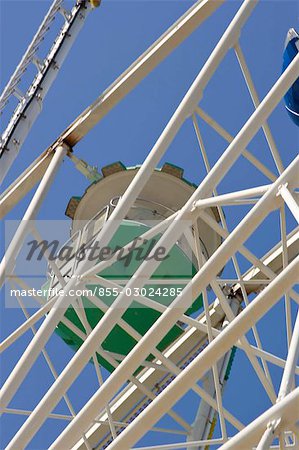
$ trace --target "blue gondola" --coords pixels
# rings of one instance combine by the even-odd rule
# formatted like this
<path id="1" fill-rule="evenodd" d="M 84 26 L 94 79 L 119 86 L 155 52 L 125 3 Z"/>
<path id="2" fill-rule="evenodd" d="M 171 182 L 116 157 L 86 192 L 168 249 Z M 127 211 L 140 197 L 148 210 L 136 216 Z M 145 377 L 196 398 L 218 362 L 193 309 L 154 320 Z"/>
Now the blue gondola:
<path id="1" fill-rule="evenodd" d="M 284 96 L 286 108 L 290 116 L 295 124 L 299 127 L 299 77 Z M 295 29 L 291 28 L 287 34 L 283 56 L 283 71 L 285 70 L 294 58 L 299 52 L 299 36 Z"/>

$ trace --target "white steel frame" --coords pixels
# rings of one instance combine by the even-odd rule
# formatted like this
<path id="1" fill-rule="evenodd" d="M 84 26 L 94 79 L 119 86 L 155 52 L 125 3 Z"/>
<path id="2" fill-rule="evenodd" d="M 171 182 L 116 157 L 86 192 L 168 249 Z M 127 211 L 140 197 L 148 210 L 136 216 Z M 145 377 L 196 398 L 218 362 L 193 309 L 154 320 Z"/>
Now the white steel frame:
<path id="1" fill-rule="evenodd" d="M 82 28 L 91 9 L 91 3 L 78 0 L 73 7 L 68 11 L 64 8 L 64 4 L 63 0 L 54 0 L 51 6 L 23 57 L 9 81 L 0 97 L 0 112 L 1 114 L 12 97 L 18 98 L 18 103 L 10 120 L 7 126 L 0 137 L 0 158 L 1 162 L 0 179 L 0 185 L 18 154 L 30 130 L 38 116 L 41 112 L 43 107 L 43 103 L 48 91 L 55 80 L 62 65 L 66 57 Z M 40 47 L 46 35 L 59 15 L 63 16 L 64 22 L 56 36 L 54 42 L 46 56 L 42 60 L 38 55 Z M 32 82 L 26 91 L 22 93 L 20 85 L 26 71 L 31 63 L 36 67 L 37 72 Z"/>
<path id="2" fill-rule="evenodd" d="M 297 444 L 299 388 L 295 388 L 295 376 L 299 374 L 297 363 L 299 351 L 299 312 L 293 328 L 290 305 L 293 298 L 299 305 L 299 297 L 293 287 L 298 278 L 299 266 L 297 228 L 287 237 L 284 208 L 288 207 L 299 224 L 299 209 L 295 192 L 298 186 L 299 156 L 288 167 L 284 167 L 267 122 L 269 116 L 299 75 L 299 56 L 297 56 L 260 103 L 239 42 L 241 30 L 257 3 L 251 0 L 245 0 L 185 96 L 130 185 L 96 239 L 101 246 L 106 246 L 140 193 L 185 120 L 191 117 L 201 153 L 207 170 L 207 175 L 191 197 L 181 209 L 146 233 L 147 238 L 163 232 L 157 245 L 163 245 L 168 252 L 183 233 L 190 242 L 198 261 L 199 270 L 170 308 L 165 308 L 142 296 L 137 300 L 162 312 L 159 319 L 143 337 L 122 320 L 123 309 L 131 306 L 125 294 L 120 294 L 110 308 L 106 307 L 104 318 L 91 330 L 79 299 L 76 305 L 76 310 L 85 329 L 85 334 L 63 316 L 74 299 L 67 293 L 73 288 L 81 287 L 91 281 L 98 280 L 110 287 L 118 285 L 98 277 L 97 273 L 112 264 L 116 257 L 91 267 L 88 261 L 81 264 L 70 281 L 65 281 L 55 263 L 51 266 L 66 294 L 54 297 L 30 317 L 20 298 L 19 302 L 27 320 L 1 343 L 0 352 L 8 348 L 31 327 L 34 335 L 30 343 L 2 387 L 0 396 L 2 412 L 29 415 L 26 421 L 9 443 L 7 449 L 25 448 L 47 418 L 59 418 L 70 422 L 49 449 L 92 447 L 91 442 L 99 427 L 109 426 L 112 441 L 108 448 L 120 450 L 132 448 L 138 440 L 150 430 L 171 433 L 176 431 L 154 426 L 161 417 L 169 413 L 183 428 L 176 433 L 189 436 L 187 443 L 142 447 L 148 449 L 200 448 L 211 443 L 223 449 L 256 448 L 269 449 L 275 437 L 279 438 L 280 448 L 291 448 L 292 442 Z M 67 154 L 70 145 L 77 143 L 105 113 L 147 73 L 154 67 L 144 61 L 166 44 L 165 51 L 160 54 L 161 59 L 167 54 L 215 9 L 213 0 L 200 1 L 141 58 L 115 83 L 114 88 L 128 82 L 124 92 L 103 111 L 99 100 L 67 129 L 68 138 L 61 137 L 53 148 L 50 164 L 45 166 L 39 175 L 43 179 L 24 216 L 25 224 L 21 224 L 1 264 L 1 285 L 7 275 L 10 283 L 24 285 L 23 281 L 13 276 L 13 266 L 27 231 L 26 221 L 34 218 L 62 160 Z M 234 49 L 255 107 L 254 112 L 234 138 L 198 106 L 205 88 L 215 71 L 230 48 Z M 229 352 L 234 345 L 245 352 L 272 404 L 270 408 L 246 427 L 232 414 L 223 407 L 218 361 Z M 139 342 L 120 365 L 116 360 L 117 355 L 104 355 L 117 369 L 104 381 L 97 363 L 95 368 L 100 388 L 77 414 L 67 394 L 68 390 L 90 359 L 104 351 L 100 345 L 116 324 L 120 325 Z M 41 352 L 44 356 L 56 380 L 33 411 L 10 409 L 8 405 Z M 286 360 L 264 351 L 255 323 L 284 296 L 289 350 Z M 222 435 L 220 439 L 207 439 L 208 426 L 197 441 L 192 440 L 192 427 L 171 408 L 191 389 L 203 400 L 199 408 L 208 408 L 209 417 L 218 410 Z M 57 373 L 45 349 L 45 345 L 61 320 L 83 337 L 84 343 L 61 373 Z M 269 184 L 219 195 L 216 188 L 240 156 L 245 157 L 269 179 Z M 273 210 L 280 211 L 281 227 L 281 241 L 265 259 L 258 258 L 244 246 L 245 242 Z M 203 260 L 199 242 L 186 227 L 186 218 L 196 226 L 198 216 L 224 238 L 223 243 L 208 260 Z M 204 120 L 230 143 L 216 164 L 211 169 L 197 116 Z M 196 331 L 205 335 L 206 345 L 186 367 L 181 367 L 169 357 Z M 140 391 L 151 401 L 131 423 L 120 422 L 113 417 L 120 402 L 128 402 L 134 391 Z M 246 148 L 261 127 L 264 131 L 278 174 L 274 174 Z M 254 205 L 235 228 L 230 233 L 220 206 L 241 205 Z M 178 320 L 188 325 L 184 337 L 163 353 L 156 350 L 156 346 Z M 143 287 L 160 262 L 151 260 L 143 262 L 132 279 L 128 281 L 127 287 Z M 172 382 L 156 396 L 145 386 L 144 379 L 158 371 L 171 374 Z M 197 320 L 187 317 L 184 312 L 196 297 L 196 293 L 203 292 L 204 312 Z M 279 393 L 275 392 L 268 366 L 269 362 L 284 368 Z M 223 280 L 217 276 L 225 264 L 231 258 L 236 274 L 236 280 Z M 59 417 L 51 412 L 62 397 L 66 402 L 71 414 Z M 197 383 L 210 369 L 214 386 L 212 394 Z M 245 256 L 253 266 L 246 274 L 241 273 L 236 252 Z M 220 207 L 221 225 L 206 213 L 205 209 L 212 206 Z M 235 302 L 231 302 L 221 287 L 225 282 L 230 281 Z M 234 437 L 227 436 L 226 421 L 233 423 L 238 431 Z M 5 195 L 4 201 L 23 184 L 21 177 Z M 217 297 L 213 305 L 209 305 L 207 291 L 209 284 Z M 245 335 L 252 328 L 256 345 L 251 345 Z M 150 352 L 155 355 L 155 362 L 146 366 L 145 359 Z M 130 79 L 132 72 L 144 64 L 139 77 Z M 146 367 L 139 377 L 133 376 L 134 372 L 143 363 Z M 46 314 L 47 317 L 37 331 L 33 325 Z M 115 400 L 114 395 L 128 380 L 129 384 Z M 251 302 L 248 295 L 254 291 L 258 294 Z M 99 307 L 105 308 L 100 300 L 96 300 Z M 184 25 L 189 32 L 181 32 Z M 281 262 L 277 265 L 277 251 Z M 241 302 L 245 308 L 240 312 Z"/>

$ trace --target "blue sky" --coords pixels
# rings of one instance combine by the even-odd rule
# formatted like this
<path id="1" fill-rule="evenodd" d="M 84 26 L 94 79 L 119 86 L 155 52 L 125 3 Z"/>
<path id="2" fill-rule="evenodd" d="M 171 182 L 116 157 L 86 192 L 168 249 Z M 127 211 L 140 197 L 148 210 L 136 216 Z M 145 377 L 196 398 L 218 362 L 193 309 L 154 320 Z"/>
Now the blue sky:
<path id="1" fill-rule="evenodd" d="M 3 186 L 8 186 L 22 170 L 49 145 L 70 122 L 88 105 L 193 3 L 188 1 L 123 1 L 103 0 L 102 6 L 90 14 L 85 26 L 70 53 L 45 101 L 43 112 L 36 122 Z M 240 5 L 240 1 L 228 1 L 150 75 L 77 145 L 75 154 L 99 168 L 119 159 L 128 166 L 142 163 L 230 20 Z M 256 8 L 241 36 L 241 44 L 261 99 L 266 94 L 281 72 L 282 53 L 286 34 L 289 28 L 298 24 L 298 4 L 294 1 L 271 1 L 263 0 Z M 50 5 L 49 1 L 0 1 L 1 32 L 0 37 L 1 89 L 5 86 Z M 234 55 L 230 52 L 207 87 L 201 106 L 214 117 L 232 134 L 236 133 L 252 112 L 253 108 Z M 267 407 L 269 403 L 259 384 L 254 378 L 244 355 L 238 351 L 225 396 L 227 407 L 245 422 Z M 63 219 L 66 205 L 71 195 L 81 195 L 88 185 L 87 180 L 75 170 L 69 161 L 65 161 L 40 211 L 39 219 Z M 198 184 L 205 174 L 191 122 L 186 121 L 163 159 L 183 167 L 186 179 Z M 272 115 L 269 122 L 285 165 L 293 159 L 298 151 L 298 129 L 292 124 L 281 103 Z M 228 192 L 269 182 L 241 158 L 219 186 L 219 192 Z M 18 408 L 26 398 L 33 406 L 52 380 L 41 358 L 11 405 Z M 266 350 L 275 347 L 281 356 L 285 356 L 285 331 L 282 326 L 277 334 L 277 328 L 283 309 L 279 304 L 260 325 Z M 260 256 L 279 240 L 279 223 L 277 215 L 272 215 L 261 227 L 256 236 L 248 241 L 248 246 Z M 70 389 L 77 407 L 90 396 L 97 386 L 92 367 L 88 368 Z M 202 131 L 212 165 L 216 162 L 227 145 L 206 126 L 202 124 Z M 29 333 L 4 355 L 1 366 L 4 380 L 31 338 Z M 73 354 L 56 335 L 47 347 L 59 371 Z M 48 421 L 43 429 L 30 444 L 30 449 L 45 449 L 59 431 L 59 424 Z M 248 148 L 275 172 L 275 167 L 263 136 L 260 132 Z M 20 416 L 3 416 L 1 428 L 1 449 L 25 419 Z M 1 329 L 4 337 L 22 321 L 22 313 L 17 310 L 2 309 Z M 197 408 L 192 398 L 187 396 L 179 405 L 183 415 L 190 420 Z M 244 208 L 226 212 L 229 227 L 233 228 L 244 214 Z M 6 218 L 21 219 L 31 193 Z M 278 383 L 281 372 L 273 368 L 274 380 Z M 156 436 L 152 435 L 142 442 L 155 444 Z M 288 228 L 292 229 L 293 221 L 288 214 Z M 64 405 L 59 405 L 56 410 L 65 411 Z M 240 261 L 244 269 L 248 266 L 245 261 Z M 82 398 L 78 398 L 77 392 L 82 392 Z M 228 264 L 227 275 L 232 270 Z M 246 392 L 249 381 L 251 389 Z"/>

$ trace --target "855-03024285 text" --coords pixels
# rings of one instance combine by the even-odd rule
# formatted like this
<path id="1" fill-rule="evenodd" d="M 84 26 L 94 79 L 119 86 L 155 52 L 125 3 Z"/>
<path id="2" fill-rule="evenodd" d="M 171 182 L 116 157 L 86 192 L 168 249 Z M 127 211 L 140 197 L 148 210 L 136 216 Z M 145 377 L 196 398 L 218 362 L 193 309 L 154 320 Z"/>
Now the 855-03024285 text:
<path id="1" fill-rule="evenodd" d="M 183 288 L 180 286 L 150 286 L 139 288 L 138 287 L 132 288 L 119 286 L 111 288 L 96 285 L 91 288 L 79 289 L 72 289 L 68 291 L 68 295 L 76 297 L 81 296 L 87 296 L 85 297 L 95 296 L 116 297 L 121 294 L 132 297 L 137 297 L 141 296 L 148 297 L 175 297 L 181 295 Z M 49 296 L 64 295 L 64 289 L 51 289 L 50 293 L 48 288 L 47 290 L 31 288 L 33 289 L 11 289 L 10 292 L 11 296 L 16 295 L 23 297 L 45 297 Z"/>

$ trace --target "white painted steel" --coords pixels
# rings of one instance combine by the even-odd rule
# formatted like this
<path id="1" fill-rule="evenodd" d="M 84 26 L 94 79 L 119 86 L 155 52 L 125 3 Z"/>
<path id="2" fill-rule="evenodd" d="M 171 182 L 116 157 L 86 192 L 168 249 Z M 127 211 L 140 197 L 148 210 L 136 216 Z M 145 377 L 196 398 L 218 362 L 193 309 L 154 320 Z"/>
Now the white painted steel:
<path id="1" fill-rule="evenodd" d="M 124 72 L 120 76 L 116 81 L 105 90 L 101 96 L 72 123 L 44 153 L 33 162 L 30 168 L 30 180 L 27 171 L 19 178 L 20 189 L 16 190 L 15 182 L 5 192 L 0 198 L 0 204 L 1 208 L 0 217 L 7 213 L 10 209 L 14 207 L 39 180 L 43 175 L 54 148 L 63 141 L 67 143 L 73 148 L 95 125 L 133 89 L 161 62 L 203 22 L 223 4 L 224 0 L 199 0 L 176 22 L 147 50 Z M 43 164 L 40 163 L 43 158 Z"/>
<path id="2" fill-rule="evenodd" d="M 131 208 L 184 121 L 191 115 L 200 146 L 204 146 L 195 116 L 195 111 L 231 143 L 187 202 L 178 211 L 155 228 L 164 233 L 159 243 L 169 250 L 185 229 L 184 219 L 196 222 L 197 215 L 226 240 L 205 263 L 169 309 L 156 308 L 163 314 L 143 337 L 123 321 L 120 307 L 129 306 L 125 295 L 120 295 L 110 309 L 106 308 L 104 317 L 92 331 L 86 320 L 84 309 L 77 309 L 85 328 L 85 334 L 63 316 L 73 299 L 68 294 L 69 290 L 92 280 L 99 270 L 110 265 L 114 261 L 102 262 L 92 268 L 87 260 L 77 271 L 76 277 L 66 284 L 65 295 L 52 299 L 30 318 L 22 305 L 27 321 L 1 343 L 0 352 L 4 351 L 42 316 L 49 313 L 32 340 L 3 386 L 1 393 L 1 407 L 4 412 L 27 415 L 29 411 L 6 408 L 60 321 L 82 337 L 84 343 L 58 377 L 46 352 L 46 359 L 56 380 L 9 444 L 6 449 L 25 448 L 47 418 L 69 419 L 70 417 L 51 413 L 63 395 L 74 414 L 66 392 L 91 357 L 96 361 L 96 352 L 102 354 L 99 345 L 117 323 L 139 342 L 120 364 L 115 360 L 118 355 L 105 355 L 116 369 L 105 382 L 96 364 L 96 373 L 100 387 L 51 446 L 50 450 L 94 448 L 108 424 L 113 441 L 108 447 L 114 450 L 128 449 L 149 431 L 172 432 L 164 428 L 152 426 L 166 413 L 184 427 L 184 433 L 192 437 L 190 426 L 170 408 L 192 388 L 200 396 L 210 418 L 214 408 L 219 410 L 222 438 L 213 442 L 225 449 L 253 448 L 261 438 L 259 449 L 271 445 L 272 427 L 280 439 L 281 449 L 284 433 L 296 429 L 295 423 L 299 417 L 299 396 L 293 380 L 299 369 L 297 363 L 299 348 L 299 313 L 291 336 L 291 312 L 286 310 L 289 344 L 289 352 L 286 361 L 263 350 L 254 324 L 284 295 L 288 309 L 291 296 L 298 302 L 298 297 L 292 286 L 297 281 L 299 266 L 297 229 L 287 237 L 282 212 L 281 241 L 265 258 L 259 259 L 244 247 L 244 243 L 271 211 L 287 206 L 298 221 L 298 206 L 294 192 L 298 182 L 299 156 L 284 171 L 278 151 L 266 121 L 280 100 L 299 75 L 299 56 L 297 56 L 260 104 L 243 54 L 238 42 L 240 32 L 255 5 L 252 0 L 245 0 L 135 177 L 97 238 L 98 244 L 105 246 L 117 230 L 119 223 Z M 89 108 L 59 137 L 71 145 L 75 144 L 148 73 L 210 14 L 223 2 L 199 1 L 146 52 Z M 256 372 L 273 403 L 275 398 L 267 361 L 284 368 L 277 403 L 242 430 L 242 424 L 222 406 L 218 369 L 215 364 L 234 345 L 245 351 L 255 370 L 257 357 L 261 357 L 262 365 Z M 230 47 L 234 47 L 256 110 L 234 138 L 197 106 L 204 89 Z M 39 178 L 44 177 L 23 219 L 33 219 L 68 147 L 56 145 L 49 152 L 42 155 L 1 197 L 0 204 L 4 209 L 3 216 L 22 196 L 21 189 L 30 189 Z M 241 154 L 270 179 L 271 184 L 217 196 L 216 188 Z M 256 204 L 229 235 L 223 214 L 221 227 L 206 211 L 209 206 L 236 205 L 243 202 Z M 236 318 L 231 315 L 229 303 L 219 287 L 225 281 L 218 278 L 219 271 L 231 257 L 234 262 L 237 280 L 230 280 L 233 294 L 244 300 L 245 308 Z M 201 317 L 198 322 L 183 315 L 196 293 L 204 291 L 210 284 L 220 300 L 210 309 L 212 317 Z M 262 126 L 280 175 L 278 179 L 264 164 L 246 150 L 247 145 Z M 179 369 L 176 357 L 197 334 L 210 342 L 184 370 Z M 183 336 L 164 353 L 156 351 L 156 345 L 179 319 L 190 326 Z M 130 408 L 144 395 L 153 401 L 130 425 L 114 418 L 115 413 Z M 142 264 L 127 286 L 141 288 L 157 267 L 156 260 Z M 10 246 L 6 259 L 10 272 L 26 231 L 26 226 L 20 227 Z M 177 377 L 156 397 L 150 389 L 159 373 L 159 365 L 163 366 L 163 372 Z M 212 367 L 216 388 L 206 392 L 194 384 Z M 235 258 L 238 251 L 256 266 L 242 276 Z M 184 443 L 184 447 L 193 448 L 207 444 L 208 426 L 199 431 L 197 442 Z M 149 363 L 137 378 L 132 375 L 150 352 L 156 356 L 155 362 Z M 225 444 L 228 437 L 224 419 L 228 420 L 240 431 Z M 243 336 L 252 327 L 258 346 L 249 345 Z M 225 311 L 230 322 L 220 333 Z M 128 379 L 130 383 L 112 400 L 113 393 L 118 391 Z M 248 302 L 248 295 L 253 292 L 259 294 L 252 302 Z M 117 437 L 117 428 L 125 425 L 125 430 Z M 153 306 L 145 297 L 141 302 Z M 57 271 L 62 285 L 66 282 Z M 205 297 L 205 314 L 209 308 Z M 162 445 L 150 449 L 170 448 Z M 153 229 L 144 234 L 151 237 Z M 171 448 L 182 448 L 180 443 Z M 4 262 L 1 268 L 4 280 Z"/>
<path id="3" fill-rule="evenodd" d="M 73 421 L 60 436 L 53 448 L 58 448 L 61 443 L 69 445 L 68 439 L 72 439 L 80 436 L 80 432 L 87 428 L 88 424 L 101 404 L 106 402 L 112 392 L 117 392 L 118 389 L 127 378 L 133 367 L 137 367 L 148 353 L 149 348 L 154 348 L 163 337 L 165 333 L 178 319 L 183 311 L 180 304 L 188 307 L 191 301 L 186 303 L 186 299 L 192 297 L 192 291 L 199 292 L 208 285 L 210 281 L 218 272 L 233 253 L 247 238 L 269 212 L 269 207 L 276 197 L 278 187 L 285 178 L 292 179 L 296 177 L 299 161 L 298 156 L 271 188 L 236 228 L 229 237 L 200 270 L 193 279 L 192 283 L 185 288 L 181 297 L 177 297 L 171 308 L 163 314 L 122 363 L 120 367 L 116 370 L 80 412 Z M 82 363 L 87 358 L 91 351 L 93 337 L 95 347 L 101 338 L 101 321 L 99 323 L 82 346 L 65 370 L 65 375 L 71 376 L 71 372 L 77 363 L 76 371 L 80 371 L 80 358 Z M 40 422 L 43 414 L 47 414 L 45 397 L 34 413 L 36 422 Z M 50 402 L 51 388 L 48 394 L 50 411 L 54 405 Z M 108 312 L 104 319 L 107 319 L 112 314 Z M 60 380 L 57 380 L 57 388 Z M 76 440 L 72 440 L 72 446 Z"/>
<path id="4" fill-rule="evenodd" d="M 298 419 L 299 390 L 299 386 L 278 403 L 277 403 L 251 423 L 243 430 L 231 439 L 221 447 L 221 450 L 239 450 L 242 446 L 246 445 L 246 448 L 251 448 L 255 446 L 263 431 L 270 421 L 282 419 L 278 427 L 278 431 L 288 427 L 295 428 L 294 424 Z"/>
<path id="5" fill-rule="evenodd" d="M 287 205 L 294 216 L 298 224 L 299 224 L 299 206 L 292 194 L 290 192 L 286 185 L 282 185 L 279 190 L 279 193 L 282 197 Z"/>
<path id="6" fill-rule="evenodd" d="M 18 154 L 30 130 L 38 116 L 41 113 L 44 99 L 51 86 L 55 80 L 64 61 L 84 24 L 91 7 L 90 2 L 77 2 L 65 17 L 65 21 L 54 40 L 49 52 L 43 60 L 39 62 L 37 54 L 39 45 L 50 28 L 53 21 L 57 15 L 61 13 L 62 5 L 62 0 L 55 0 L 49 10 L 39 29 L 16 70 L 5 89 L 0 98 L 0 104 L 2 108 L 9 100 L 10 96 L 16 95 L 17 87 L 27 66 L 31 63 L 37 65 L 37 73 L 26 93 L 19 96 L 19 102 L 5 130 L 2 134 L 0 140 L 0 185 Z"/>
<path id="7" fill-rule="evenodd" d="M 249 0 L 245 1 L 217 45 L 167 126 L 143 164 L 141 168 L 119 203 L 101 232 L 96 242 L 103 247 L 109 243 L 119 225 L 119 221 L 124 217 L 136 199 L 180 127 L 192 108 L 194 109 L 201 97 L 201 93 L 226 53 L 236 40 L 243 25 L 256 4 Z M 200 195 L 205 195 L 216 186 L 212 184 L 219 182 L 229 168 L 230 164 L 234 161 L 232 154 L 236 153 L 235 160 L 241 151 L 239 145 L 243 145 L 243 135 L 247 137 L 245 145 L 259 128 L 258 124 L 262 119 L 264 114 L 268 115 L 276 105 L 283 94 L 296 78 L 296 69 L 299 64 L 298 57 L 280 78 L 277 83 L 256 112 L 254 120 L 249 119 L 253 126 L 243 134 L 242 129 L 238 138 L 227 150 L 223 156 L 201 185 Z M 77 281 L 74 277 L 64 291 L 64 296 L 59 299 L 55 309 L 51 310 L 47 319 L 42 325 L 5 383 L 0 397 L 1 405 L 6 406 L 19 386 L 24 377 L 37 357 L 41 349 L 49 338 L 71 302 L 67 292 L 75 287 Z M 116 317 L 112 321 L 110 316 L 105 321 L 102 332 L 106 336 L 111 330 L 119 316 L 118 306 L 122 299 L 120 295 L 109 315 Z M 193 195 L 184 209 L 188 210 L 190 205 L 197 197 Z M 84 274 L 84 266 L 88 266 L 88 261 L 83 262 L 80 275 Z M 181 229 L 180 222 L 177 222 L 179 229 Z M 174 244 L 176 238 L 172 236 Z M 178 231 L 177 235 L 182 234 Z"/>
<path id="8" fill-rule="evenodd" d="M 167 410 L 169 406 L 174 404 L 205 372 L 216 361 L 233 346 L 235 341 L 245 334 L 256 321 L 260 317 L 274 305 L 280 298 L 284 291 L 289 289 L 297 280 L 299 265 L 299 255 L 261 294 L 222 331 L 221 335 L 206 347 L 197 357 L 160 395 L 155 402 L 148 406 L 132 424 L 111 444 L 110 448 L 114 450 L 121 450 L 131 448 L 142 436 L 146 430 L 151 428 Z M 53 444 L 49 450 L 64 448 L 68 448 L 75 443 L 75 438 L 74 434 L 78 436 L 81 430 L 78 430 L 80 419 L 88 410 L 84 408 Z M 296 420 L 296 408 L 298 407 L 299 387 L 290 396 L 287 402 L 281 402 L 273 407 L 275 412 L 288 408 L 292 414 L 288 414 L 288 418 L 292 421 Z M 243 431 L 237 434 L 243 438 L 234 439 L 243 444 L 246 442 Z M 239 447 L 224 447 L 222 448 L 241 448 Z M 95 409 L 92 414 L 97 414 Z M 252 446 L 257 442 L 253 441 Z M 93 404 L 89 402 L 88 406 Z M 86 422 L 88 423 L 91 417 Z"/>
<path id="9" fill-rule="evenodd" d="M 61 164 L 67 152 L 67 149 L 65 145 L 58 147 L 52 160 L 28 207 L 20 224 L 13 238 L 6 251 L 6 253 L 0 264 L 0 287 L 3 285 L 6 275 L 8 275 L 13 271 L 14 263 L 20 250 L 29 227 L 31 226 L 30 221 L 35 219 L 37 213 L 53 181 L 57 171 Z"/>

